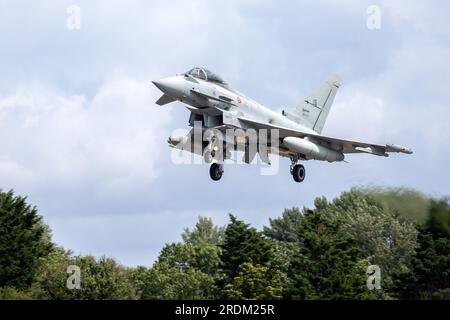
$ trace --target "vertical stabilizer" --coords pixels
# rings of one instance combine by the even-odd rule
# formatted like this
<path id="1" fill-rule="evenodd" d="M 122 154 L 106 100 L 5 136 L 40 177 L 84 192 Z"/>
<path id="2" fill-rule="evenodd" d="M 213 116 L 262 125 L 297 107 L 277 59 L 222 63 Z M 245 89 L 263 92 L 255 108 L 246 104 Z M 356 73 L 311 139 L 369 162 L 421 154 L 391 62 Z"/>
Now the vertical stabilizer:
<path id="1" fill-rule="evenodd" d="M 322 131 L 329 113 L 337 91 L 340 85 L 340 79 L 338 75 L 333 75 L 320 85 L 309 95 L 305 98 L 294 108 L 289 111 L 283 111 L 283 115 L 300 124 L 312 129 L 320 134 Z"/>

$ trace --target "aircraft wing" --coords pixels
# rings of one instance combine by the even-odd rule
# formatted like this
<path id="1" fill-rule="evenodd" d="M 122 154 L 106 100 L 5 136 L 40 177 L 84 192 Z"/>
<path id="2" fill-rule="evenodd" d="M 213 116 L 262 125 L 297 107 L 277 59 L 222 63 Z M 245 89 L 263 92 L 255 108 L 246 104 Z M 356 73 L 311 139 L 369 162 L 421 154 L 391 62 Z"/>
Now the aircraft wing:
<path id="1" fill-rule="evenodd" d="M 414 153 L 410 149 L 405 147 L 392 144 L 380 145 L 362 142 L 356 141 L 333 138 L 324 136 L 314 135 L 307 135 L 310 137 L 320 142 L 325 142 L 325 145 L 333 149 L 338 150 L 345 154 L 348 153 L 367 153 L 379 156 L 387 156 L 391 152 L 411 154 Z"/>
<path id="2" fill-rule="evenodd" d="M 240 117 L 239 120 L 256 129 L 278 129 L 280 139 L 287 137 L 298 137 L 303 138 L 307 137 L 317 143 L 326 147 L 345 153 L 367 153 L 380 156 L 388 156 L 388 152 L 398 152 L 410 154 L 413 152 L 408 148 L 391 144 L 392 145 L 380 145 L 362 142 L 340 139 L 320 135 L 311 133 L 303 132 L 268 123 L 260 122 L 246 118 Z"/>

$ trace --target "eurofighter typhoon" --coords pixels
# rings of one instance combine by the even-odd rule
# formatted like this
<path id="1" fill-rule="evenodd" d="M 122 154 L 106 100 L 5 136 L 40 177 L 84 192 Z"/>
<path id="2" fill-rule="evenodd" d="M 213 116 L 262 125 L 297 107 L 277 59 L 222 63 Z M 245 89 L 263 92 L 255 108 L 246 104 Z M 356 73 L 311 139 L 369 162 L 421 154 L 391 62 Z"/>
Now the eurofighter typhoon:
<path id="1" fill-rule="evenodd" d="M 301 160 L 344 161 L 345 154 L 362 153 L 387 157 L 389 152 L 413 153 L 408 148 L 392 144 L 382 145 L 346 140 L 321 135 L 325 123 L 340 83 L 339 77 L 334 75 L 321 84 L 295 107 L 278 113 L 245 96 L 232 88 L 218 75 L 206 69 L 196 67 L 185 73 L 153 81 L 153 84 L 164 93 L 155 103 L 161 106 L 176 101 L 184 103 L 190 112 L 189 125 L 194 128 L 186 135 L 169 137 L 168 142 L 171 147 L 188 151 L 203 156 L 206 163 L 212 163 L 210 167 L 210 176 L 215 181 L 220 180 L 224 172 L 223 162 L 231 157 L 232 151 L 244 151 L 243 161 L 250 164 L 258 152 L 262 162 L 270 164 L 269 153 L 291 158 L 290 172 L 296 182 L 302 182 L 305 178 L 305 167 L 297 162 Z M 200 139 L 195 139 L 196 131 L 200 131 Z"/>

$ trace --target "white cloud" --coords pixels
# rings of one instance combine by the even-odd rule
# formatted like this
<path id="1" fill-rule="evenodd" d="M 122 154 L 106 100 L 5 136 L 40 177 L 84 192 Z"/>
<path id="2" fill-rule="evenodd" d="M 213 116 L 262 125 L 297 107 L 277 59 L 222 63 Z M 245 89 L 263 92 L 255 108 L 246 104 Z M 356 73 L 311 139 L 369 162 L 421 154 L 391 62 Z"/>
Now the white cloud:
<path id="1" fill-rule="evenodd" d="M 148 82 L 118 75 L 102 85 L 91 99 L 84 96 L 64 94 L 55 89 L 35 84 L 20 85 L 12 94 L 0 98 L 0 180 L 4 188 L 8 186 L 28 190 L 40 188 L 68 187 L 72 189 L 93 187 L 97 192 L 118 191 L 137 185 L 148 185 L 157 176 L 157 163 L 160 150 L 164 145 L 160 143 L 166 138 L 164 129 L 170 119 L 170 113 L 167 109 L 162 112 L 154 106 L 155 97 Z"/>
<path id="2" fill-rule="evenodd" d="M 131 264 L 156 257 L 164 241 L 178 240 L 181 227 L 194 224 L 198 214 L 215 215 L 224 222 L 228 210 L 258 227 L 287 206 L 311 204 L 316 195 L 334 196 L 357 183 L 402 184 L 443 195 L 450 193 L 446 182 L 449 178 L 447 138 L 450 134 L 447 123 L 449 99 L 447 87 L 450 80 L 448 10 L 443 2 L 423 4 L 419 1 L 381 1 L 382 29 L 370 32 L 366 26 L 366 8 L 372 1 L 247 1 L 214 2 L 201 0 L 164 2 L 138 0 L 105 2 L 79 0 L 83 22 L 80 31 L 73 32 L 66 29 L 66 7 L 74 2 L 42 0 L 0 2 L 0 40 L 3 57 L 0 61 L 0 189 L 14 188 L 19 194 L 28 195 L 54 230 L 56 241 L 76 251 L 112 254 L 124 262 Z M 229 166 L 220 184 L 212 184 L 205 166 L 174 166 L 165 140 L 174 128 L 186 125 L 187 112 L 178 102 L 162 108 L 154 106 L 158 91 L 149 81 L 183 71 L 194 65 L 206 66 L 221 74 L 232 86 L 264 104 L 273 107 L 292 107 L 317 83 L 332 73 L 341 73 L 343 82 L 325 129 L 325 134 L 377 143 L 400 143 L 414 148 L 414 156 L 395 155 L 388 159 L 361 155 L 349 156 L 350 163 L 306 162 L 308 179 L 302 186 L 293 184 L 285 158 L 278 176 L 260 177 L 258 167 Z"/>
<path id="3" fill-rule="evenodd" d="M 439 157 L 444 153 L 448 154 L 447 150 L 441 147 L 447 144 L 450 133 L 450 128 L 447 124 L 449 98 L 447 84 L 450 79 L 450 68 L 446 61 L 450 53 L 450 46 L 441 46 L 435 43 L 425 47 L 414 41 L 406 41 L 392 51 L 386 68 L 380 73 L 369 78 L 357 79 L 347 84 L 345 80 L 336 98 L 326 130 L 326 134 L 336 134 L 350 138 L 367 139 L 374 143 L 384 143 L 415 144 L 410 147 L 424 151 L 428 158 Z"/>

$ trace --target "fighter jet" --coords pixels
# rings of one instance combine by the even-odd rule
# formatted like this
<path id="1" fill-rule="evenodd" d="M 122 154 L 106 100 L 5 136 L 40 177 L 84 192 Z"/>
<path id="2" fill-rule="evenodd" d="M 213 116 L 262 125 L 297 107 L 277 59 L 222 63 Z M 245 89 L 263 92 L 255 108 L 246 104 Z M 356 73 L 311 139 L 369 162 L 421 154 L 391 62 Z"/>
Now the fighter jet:
<path id="1" fill-rule="evenodd" d="M 162 106 L 175 101 L 181 101 L 190 112 L 189 125 L 194 128 L 185 136 L 171 136 L 168 140 L 169 146 L 202 155 L 207 163 L 211 163 L 210 176 L 213 181 L 219 181 L 224 173 L 223 162 L 231 157 L 228 146 L 232 145 L 234 151 L 240 150 L 244 151 L 244 161 L 251 164 L 257 152 L 263 162 L 270 164 L 269 153 L 291 158 L 290 172 L 297 183 L 305 180 L 305 169 L 299 160 L 318 160 L 331 162 L 344 161 L 345 154 L 362 153 L 387 157 L 390 152 L 413 154 L 409 148 L 391 144 L 381 145 L 347 140 L 321 135 L 328 115 L 340 84 L 340 78 L 334 74 L 322 83 L 297 105 L 290 110 L 274 111 L 249 98 L 232 88 L 218 75 L 205 68 L 195 67 L 187 72 L 151 82 L 164 93 L 155 103 Z M 232 129 L 238 129 L 244 133 L 252 130 L 256 132 L 267 131 L 272 132 L 267 148 L 258 147 L 251 151 L 249 138 L 217 139 L 213 133 L 199 142 L 195 142 L 194 135 L 195 124 L 200 124 L 202 132 L 209 129 L 221 132 Z M 275 131 L 277 140 L 272 140 Z"/>

